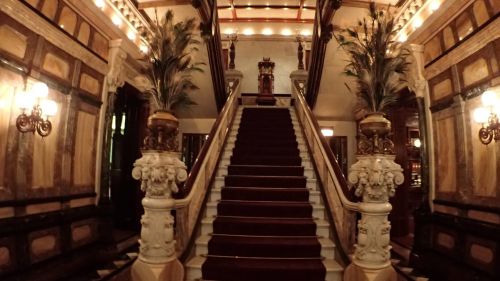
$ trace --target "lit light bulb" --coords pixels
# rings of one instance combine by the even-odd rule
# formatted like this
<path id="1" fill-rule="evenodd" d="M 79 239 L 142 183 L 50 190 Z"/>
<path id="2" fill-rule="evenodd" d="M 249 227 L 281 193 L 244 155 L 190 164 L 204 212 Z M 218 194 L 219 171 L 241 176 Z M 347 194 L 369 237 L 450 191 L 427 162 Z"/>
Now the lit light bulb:
<path id="1" fill-rule="evenodd" d="M 225 29 L 224 30 L 224 34 L 229 35 L 234 33 L 234 30 L 231 28 L 227 28 Z"/>
<path id="2" fill-rule="evenodd" d="M 497 100 L 496 93 L 492 91 L 488 90 L 483 93 L 481 97 L 481 100 L 484 106 L 493 106 L 496 104 Z"/>
<path id="3" fill-rule="evenodd" d="M 312 34 L 310 30 L 306 29 L 303 30 L 299 33 L 303 36 L 310 36 Z"/>
<path id="4" fill-rule="evenodd" d="M 49 89 L 48 87 L 45 83 L 41 82 L 38 82 L 34 83 L 31 90 L 33 95 L 36 97 L 40 98 L 44 98 L 48 96 Z"/>
<path id="5" fill-rule="evenodd" d="M 145 54 L 146 52 L 147 54 L 149 50 L 148 46 L 143 43 L 144 44 L 141 44 L 139 48 L 141 52 Z"/>
<path id="6" fill-rule="evenodd" d="M 30 92 L 21 91 L 16 94 L 16 103 L 17 107 L 23 110 L 27 110 L 32 109 L 35 103 L 35 96 Z"/>
<path id="7" fill-rule="evenodd" d="M 129 30 L 127 34 L 127 37 L 132 41 L 134 41 L 136 38 L 136 34 L 133 30 Z"/>
<path id="8" fill-rule="evenodd" d="M 407 38 L 407 35 L 404 33 L 403 33 L 399 36 L 398 41 L 403 43 L 406 42 Z"/>
<path id="9" fill-rule="evenodd" d="M 103 9 L 105 6 L 105 1 L 103 0 L 94 0 L 94 4 L 97 5 L 95 6 L 101 9 Z"/>
<path id="10" fill-rule="evenodd" d="M 324 128 L 326 129 L 321 129 L 321 134 L 322 132 L 323 136 L 328 137 L 333 136 L 334 132 L 333 129 L 328 129 Z"/>
<path id="11" fill-rule="evenodd" d="M 251 28 L 248 28 L 244 29 L 242 33 L 243 33 L 243 35 L 249 36 L 254 34 L 255 33 L 253 29 Z"/>
<path id="12" fill-rule="evenodd" d="M 42 115 L 45 116 L 49 117 L 51 116 L 55 116 L 57 112 L 57 104 L 55 101 L 51 100 L 43 100 L 40 105 L 42 110 Z"/>
<path id="13" fill-rule="evenodd" d="M 423 21 L 421 18 L 418 17 L 414 19 L 413 24 L 412 24 L 414 28 L 419 28 L 421 25 L 422 27 Z"/>
<path id="14" fill-rule="evenodd" d="M 439 2 L 441 1 L 435 0 L 430 3 L 430 7 L 431 11 L 435 11 L 439 9 L 441 3 Z"/>
<path id="15" fill-rule="evenodd" d="M 413 145 L 418 148 L 422 147 L 421 146 L 421 140 L 419 139 L 415 139 Z"/>
<path id="16" fill-rule="evenodd" d="M 489 114 L 488 110 L 485 108 L 482 107 L 475 109 L 473 113 L 473 117 L 475 122 L 483 124 L 488 122 Z"/>
<path id="17" fill-rule="evenodd" d="M 273 34 L 273 30 L 270 28 L 265 28 L 262 30 L 262 34 L 265 35 L 267 35 L 268 36 Z"/>
<path id="18" fill-rule="evenodd" d="M 290 36 L 292 35 L 292 31 L 290 29 L 286 28 L 281 31 L 281 35 L 286 36 Z"/>
<path id="19" fill-rule="evenodd" d="M 122 22 L 121 18 L 116 14 L 114 14 L 111 19 L 114 25 L 119 26 L 117 27 L 121 26 Z"/>

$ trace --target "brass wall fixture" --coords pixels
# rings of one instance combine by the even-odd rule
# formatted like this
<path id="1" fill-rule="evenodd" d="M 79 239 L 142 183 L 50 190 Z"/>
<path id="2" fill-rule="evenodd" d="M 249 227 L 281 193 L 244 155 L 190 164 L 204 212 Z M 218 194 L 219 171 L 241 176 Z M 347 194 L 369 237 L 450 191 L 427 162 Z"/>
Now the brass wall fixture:
<path id="1" fill-rule="evenodd" d="M 23 91 L 17 94 L 17 105 L 23 112 L 16 118 L 16 126 L 19 131 L 23 133 L 29 132 L 33 133 L 37 132 L 40 136 L 45 137 L 49 135 L 52 129 L 52 125 L 49 119 L 50 116 L 54 116 L 57 111 L 57 105 L 55 101 L 47 99 L 49 89 L 45 83 L 41 82 L 34 83 L 29 91 Z"/>

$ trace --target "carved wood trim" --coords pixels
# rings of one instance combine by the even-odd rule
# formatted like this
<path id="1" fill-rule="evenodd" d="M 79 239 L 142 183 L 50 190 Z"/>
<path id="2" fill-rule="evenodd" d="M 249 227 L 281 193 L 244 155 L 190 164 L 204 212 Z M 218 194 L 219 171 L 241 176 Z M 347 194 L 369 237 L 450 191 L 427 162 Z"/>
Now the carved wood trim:
<path id="1" fill-rule="evenodd" d="M 4 24 L 11 27 L 16 31 L 27 37 L 27 44 L 25 53 L 23 58 L 20 58 L 4 50 L 0 50 L 0 56 L 7 59 L 15 62 L 26 67 L 29 67 L 33 60 L 36 48 L 37 34 L 36 34 L 21 24 L 14 20 L 4 13 L 0 11 L 0 25 Z"/>
<path id="2" fill-rule="evenodd" d="M 499 73 L 498 66 L 498 61 L 497 64 L 497 69 L 496 73 L 492 70 L 491 59 L 496 60 L 494 46 L 493 44 L 487 44 L 484 48 L 473 54 L 472 54 L 457 64 L 458 75 L 461 91 L 465 91 L 475 87 L 481 84 L 483 84 L 487 81 L 491 80 L 494 75 Z M 487 68 L 488 74 L 484 77 L 468 85 L 465 85 L 465 74 L 464 69 L 481 59 L 485 60 Z"/>
<path id="3" fill-rule="evenodd" d="M 434 106 L 439 104 L 448 103 L 449 99 L 456 95 L 457 94 L 456 90 L 454 86 L 455 85 L 454 80 L 451 69 L 449 68 L 438 75 L 434 77 L 428 81 L 431 101 L 431 105 Z M 441 97 L 436 97 L 435 89 L 435 86 L 442 82 L 447 80 L 448 79 L 449 79 L 451 88 L 451 93 L 445 95 Z"/>

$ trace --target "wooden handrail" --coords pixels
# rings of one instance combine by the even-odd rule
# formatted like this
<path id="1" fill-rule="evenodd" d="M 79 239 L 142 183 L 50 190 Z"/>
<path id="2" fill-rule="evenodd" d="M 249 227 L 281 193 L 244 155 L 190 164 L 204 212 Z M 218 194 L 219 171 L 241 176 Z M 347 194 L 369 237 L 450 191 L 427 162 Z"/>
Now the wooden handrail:
<path id="1" fill-rule="evenodd" d="M 309 108 L 304 98 L 296 81 L 293 86 L 293 96 L 296 101 L 294 105 L 298 118 L 302 125 L 305 140 L 310 150 L 311 158 L 317 173 L 324 202 L 329 221 L 332 226 L 335 230 L 332 234 L 335 242 L 338 246 L 340 257 L 343 263 L 347 265 L 350 261 L 348 255 L 354 243 L 354 238 L 356 221 L 355 212 L 359 210 L 359 203 L 353 201 L 353 196 L 349 193 L 349 189 L 345 178 L 336 159 L 322 134 L 316 119 Z"/>
<path id="2" fill-rule="evenodd" d="M 213 126 L 208 138 L 195 162 L 186 182 L 184 189 L 184 197 L 175 200 L 176 220 L 175 238 L 177 242 L 177 251 L 181 260 L 185 260 L 189 254 L 189 250 L 194 243 L 197 230 L 202 218 L 202 212 L 204 205 L 209 195 L 209 191 L 220 159 L 225 142 L 239 105 L 237 97 L 240 85 L 237 80 L 231 88 L 230 94 L 226 103 Z"/>

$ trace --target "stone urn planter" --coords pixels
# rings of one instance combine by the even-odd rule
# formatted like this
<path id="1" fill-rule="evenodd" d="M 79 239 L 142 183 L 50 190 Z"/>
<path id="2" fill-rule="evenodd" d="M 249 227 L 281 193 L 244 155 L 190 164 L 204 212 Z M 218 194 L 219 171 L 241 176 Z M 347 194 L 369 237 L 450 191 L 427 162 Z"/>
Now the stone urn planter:
<path id="1" fill-rule="evenodd" d="M 359 126 L 361 133 L 361 137 L 358 143 L 358 154 L 364 155 L 369 154 L 390 154 L 394 153 L 394 144 L 388 137 L 391 130 L 391 122 L 386 118 L 385 118 L 383 113 L 379 112 L 374 112 L 372 113 L 368 113 L 363 120 L 360 121 Z"/>
<path id="2" fill-rule="evenodd" d="M 150 150 L 173 151 L 177 151 L 178 147 L 177 138 L 179 123 L 178 119 L 170 112 L 165 110 L 158 110 L 148 117 L 147 125 L 149 132 L 144 141 L 144 149 Z"/>

